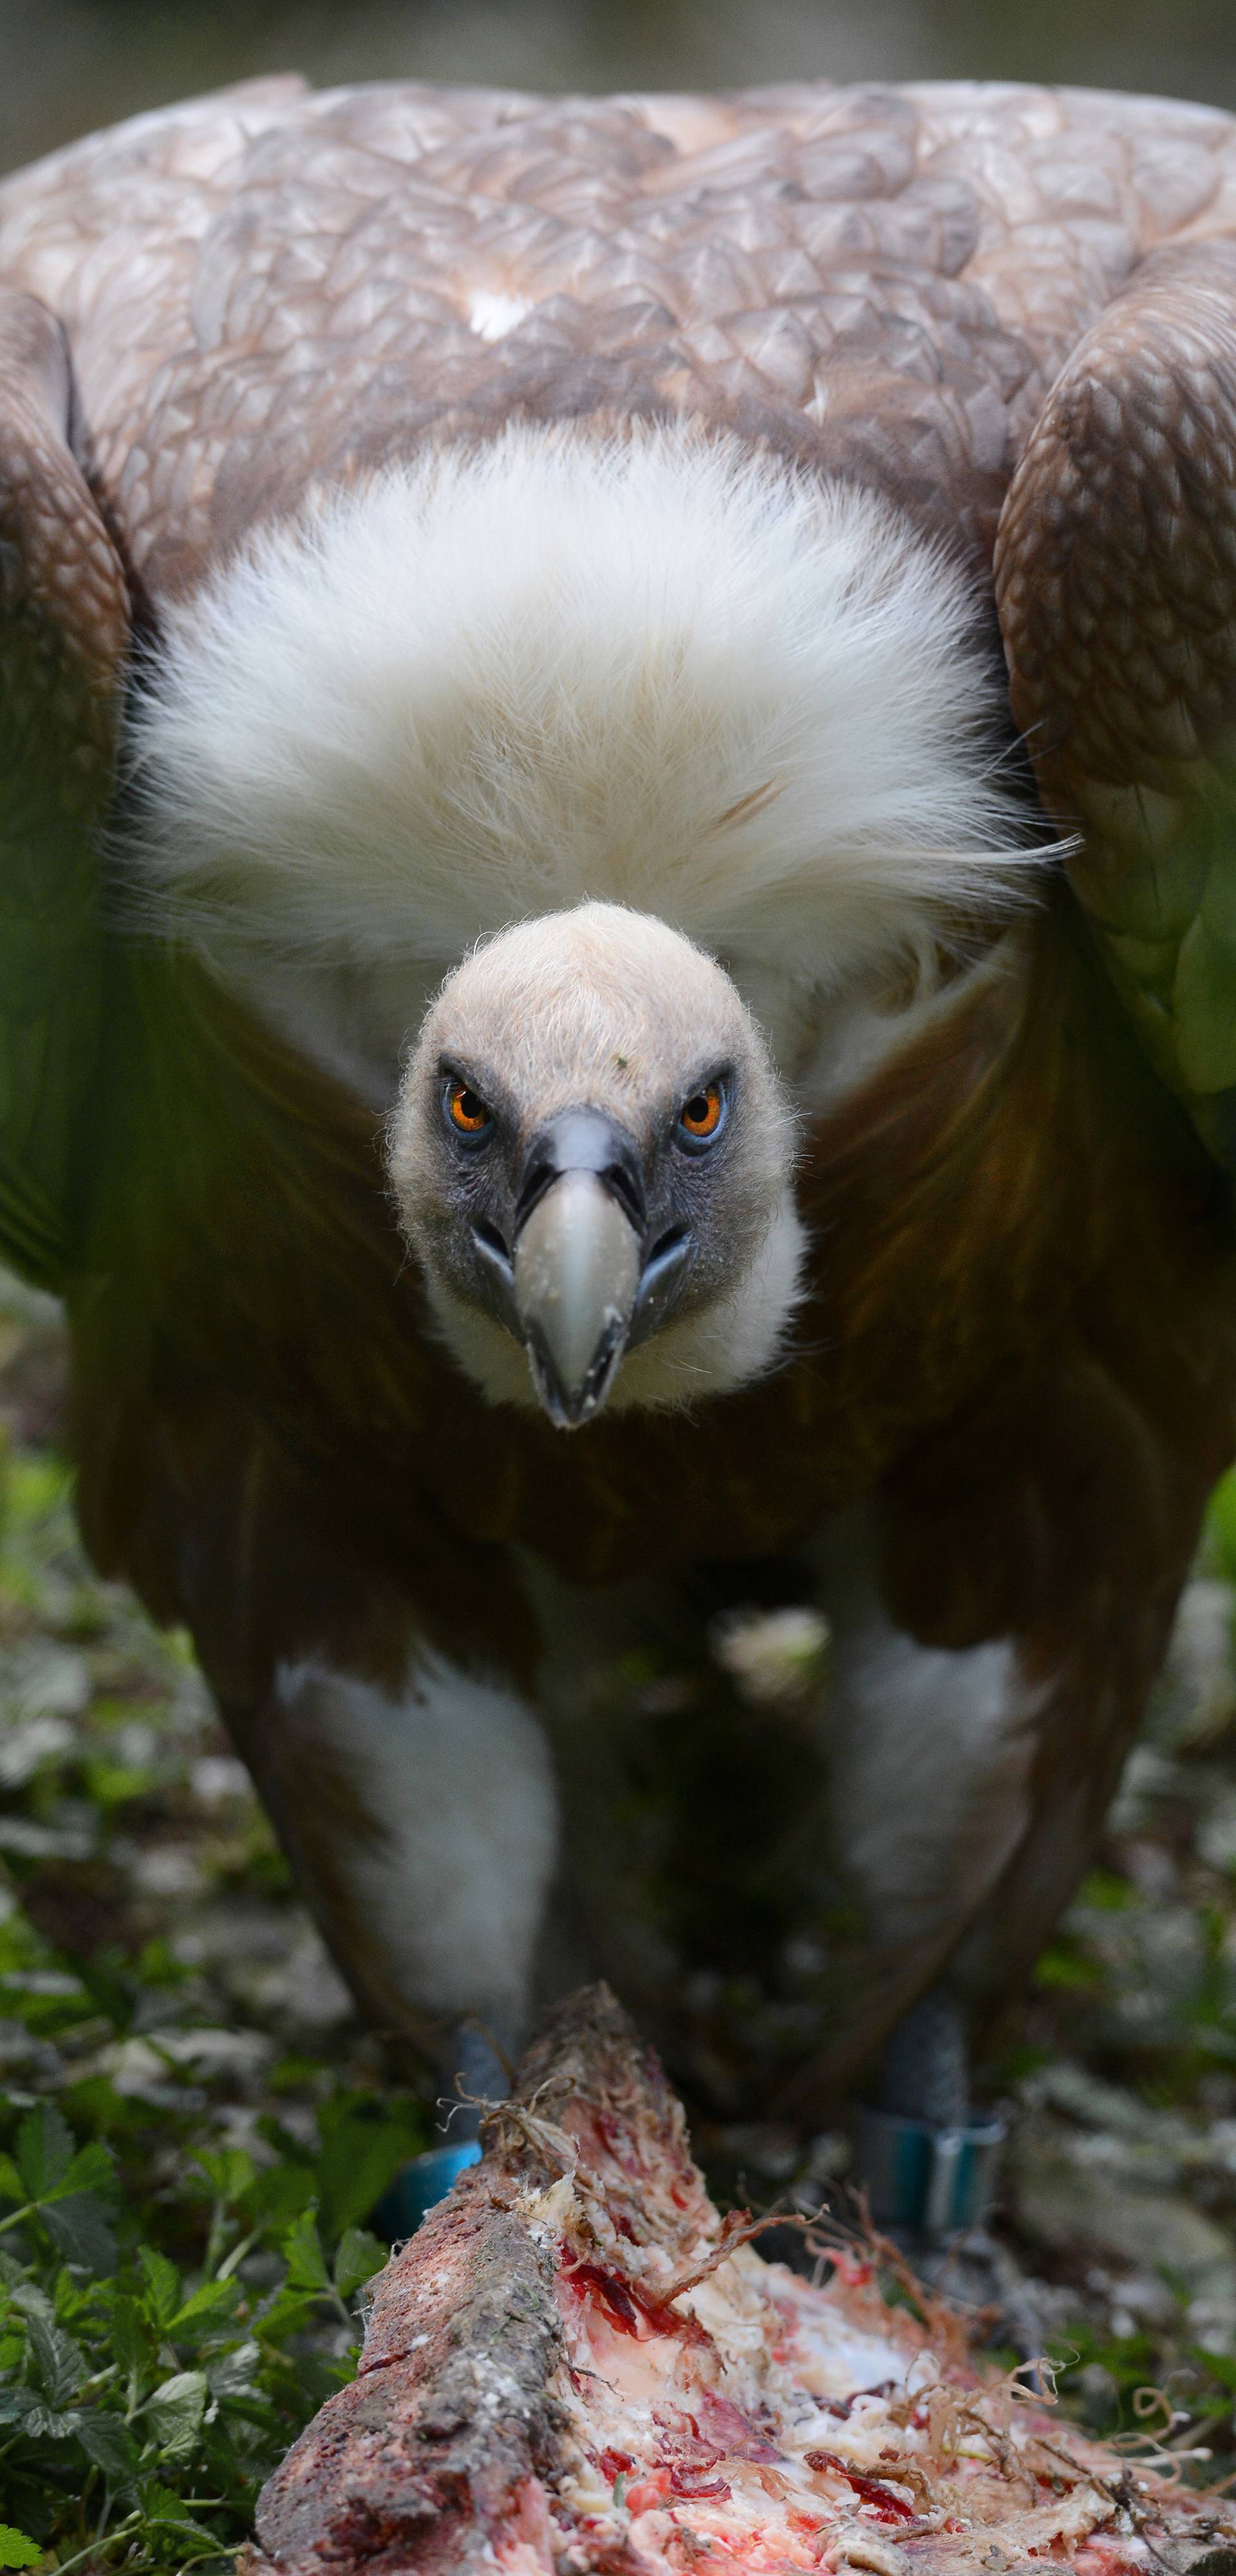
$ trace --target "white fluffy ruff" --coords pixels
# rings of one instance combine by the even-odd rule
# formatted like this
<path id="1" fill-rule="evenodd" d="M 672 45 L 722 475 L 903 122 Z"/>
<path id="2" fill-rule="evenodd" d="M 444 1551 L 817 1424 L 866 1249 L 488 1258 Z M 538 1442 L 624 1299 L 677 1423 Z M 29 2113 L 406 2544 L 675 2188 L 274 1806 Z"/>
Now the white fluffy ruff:
<path id="1" fill-rule="evenodd" d="M 230 950 L 347 969 L 448 968 L 482 935 L 517 919 L 600 897 L 657 914 L 723 957 L 767 1018 L 773 988 L 810 984 L 818 995 L 932 949 L 960 923 L 1008 905 L 1028 835 L 992 755 L 999 682 L 976 639 L 972 587 L 877 498 L 794 474 L 726 438 L 682 426 L 602 438 L 585 430 L 511 430 L 484 450 L 432 452 L 265 535 L 176 614 L 136 723 L 148 821 L 137 863 L 176 923 L 224 963 Z"/>

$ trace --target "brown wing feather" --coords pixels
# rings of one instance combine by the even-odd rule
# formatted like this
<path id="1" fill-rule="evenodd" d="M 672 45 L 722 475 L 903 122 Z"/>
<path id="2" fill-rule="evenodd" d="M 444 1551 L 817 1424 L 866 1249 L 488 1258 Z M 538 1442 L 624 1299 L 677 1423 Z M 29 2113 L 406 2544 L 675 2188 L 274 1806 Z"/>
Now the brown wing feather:
<path id="1" fill-rule="evenodd" d="M 1203 1134 L 1224 1160 L 1236 1155 L 1236 868 L 1231 855 L 1236 773 L 1236 243 L 1206 240 L 1150 258 L 1081 344 L 1054 390 L 1012 486 L 1001 530 L 996 573 L 1016 714 L 1032 746 L 1044 799 L 1062 822 L 1083 827 L 1071 875 L 1157 1069 L 1192 1106 Z"/>
<path id="2" fill-rule="evenodd" d="M 128 599 L 118 556 L 69 445 L 70 373 L 61 329 L 42 304 L 0 286 L 0 1251 L 41 1284 L 59 1287 L 76 1253 L 84 1123 L 99 1041 L 100 925 L 98 871 L 92 836 L 110 798 L 122 660 L 128 637 Z"/>
<path id="3" fill-rule="evenodd" d="M 554 100 L 397 86 L 297 98 L 270 84 L 154 117 L 84 143 L 0 187 L 0 272 L 53 303 L 69 331 L 101 483 L 151 595 L 185 586 L 255 518 L 296 505 L 313 479 L 353 475 L 429 434 L 486 429 L 507 415 L 697 409 L 898 493 L 946 535 L 989 547 L 1007 475 L 1057 369 L 1140 255 L 1192 223 L 1232 229 L 1236 133 L 1229 118 L 1168 104 L 1014 89 L 840 90 L 821 84 L 703 99 Z M 526 308 L 497 339 L 472 326 L 478 294 Z"/>

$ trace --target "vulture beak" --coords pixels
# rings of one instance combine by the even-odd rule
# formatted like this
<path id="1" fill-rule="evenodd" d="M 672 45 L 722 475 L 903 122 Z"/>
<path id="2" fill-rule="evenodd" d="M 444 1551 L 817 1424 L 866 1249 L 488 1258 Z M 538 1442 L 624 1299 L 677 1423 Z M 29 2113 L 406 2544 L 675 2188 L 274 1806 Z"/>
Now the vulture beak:
<path id="1" fill-rule="evenodd" d="M 515 1306 L 538 1394 L 552 1421 L 560 1428 L 576 1428 L 595 1414 L 604 1400 L 628 1340 L 641 1291 L 646 1213 L 644 1177 L 631 1136 L 598 1110 L 582 1109 L 563 1112 L 536 1137 L 527 1156 L 517 1201 L 513 1272 Z"/>

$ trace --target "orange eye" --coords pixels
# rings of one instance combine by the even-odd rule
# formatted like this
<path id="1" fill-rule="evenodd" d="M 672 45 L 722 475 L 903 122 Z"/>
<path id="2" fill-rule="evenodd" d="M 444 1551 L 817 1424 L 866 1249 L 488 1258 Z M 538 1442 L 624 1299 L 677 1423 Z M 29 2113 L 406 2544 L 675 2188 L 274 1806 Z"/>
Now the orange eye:
<path id="1" fill-rule="evenodd" d="M 721 1083 L 715 1082 L 706 1086 L 684 1103 L 679 1114 L 679 1124 L 687 1136 L 696 1142 L 706 1142 L 714 1136 L 721 1124 L 725 1102 L 725 1094 Z"/>
<path id="2" fill-rule="evenodd" d="M 462 1080 L 452 1079 L 446 1084 L 445 1103 L 448 1119 L 455 1130 L 462 1135 L 474 1137 L 482 1133 L 491 1124 L 491 1113 L 481 1097 Z"/>

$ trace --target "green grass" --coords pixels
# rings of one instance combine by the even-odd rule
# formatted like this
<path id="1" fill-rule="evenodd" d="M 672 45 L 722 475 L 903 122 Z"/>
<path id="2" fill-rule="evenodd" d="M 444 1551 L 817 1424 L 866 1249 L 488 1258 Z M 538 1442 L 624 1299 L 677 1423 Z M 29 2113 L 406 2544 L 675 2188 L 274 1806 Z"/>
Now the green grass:
<path id="1" fill-rule="evenodd" d="M 94 1580 L 75 1541 L 66 1471 L 50 1452 L 15 1446 L 4 1455 L 0 1500 L 0 2545 L 0 2567 L 121 2568 L 140 2576 L 229 2563 L 250 2533 L 258 2487 L 311 2414 L 356 2368 L 364 2288 L 386 2253 L 363 2223 L 394 2173 L 431 2135 L 425 2106 L 382 2085 L 363 2037 L 339 2007 L 298 2046 L 288 1999 L 242 2001 L 251 1956 L 194 1957 L 210 1940 L 175 1934 L 185 1917 L 217 1931 L 239 1908 L 260 1953 L 313 1948 L 263 1821 L 218 1734 L 182 1639 L 157 1636 L 124 1593 Z"/>

